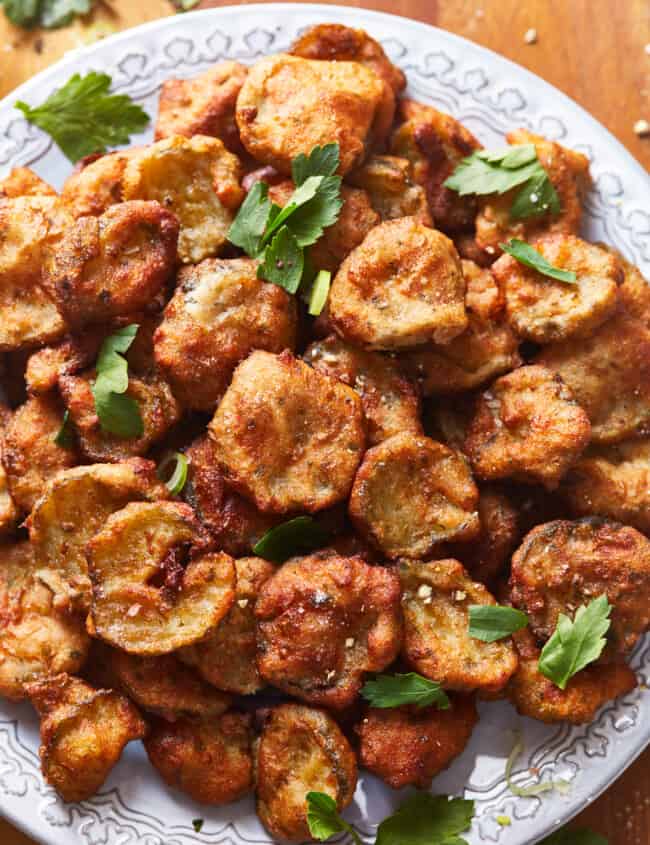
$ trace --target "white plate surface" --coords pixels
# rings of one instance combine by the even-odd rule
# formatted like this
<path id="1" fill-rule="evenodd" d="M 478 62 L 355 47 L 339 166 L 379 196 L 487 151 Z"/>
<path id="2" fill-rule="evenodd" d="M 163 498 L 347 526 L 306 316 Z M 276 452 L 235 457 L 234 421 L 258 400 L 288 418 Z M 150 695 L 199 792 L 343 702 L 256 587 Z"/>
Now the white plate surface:
<path id="1" fill-rule="evenodd" d="M 74 72 L 105 71 L 112 75 L 115 91 L 131 95 L 155 118 L 159 85 L 167 76 L 189 77 L 226 57 L 250 63 L 259 57 L 285 49 L 297 33 L 314 22 L 334 21 L 364 28 L 381 41 L 391 58 L 407 72 L 410 96 L 431 103 L 460 119 L 487 145 L 502 144 L 503 133 L 520 125 L 585 152 L 591 158 L 594 187 L 587 204 L 585 233 L 591 240 L 603 240 L 618 247 L 650 277 L 650 177 L 606 130 L 568 98 L 532 74 L 489 51 L 449 33 L 404 18 L 334 6 L 276 4 L 230 7 L 170 17 L 129 31 L 73 53 L 19 88 L 0 104 L 0 177 L 12 166 L 29 165 L 58 188 L 71 170 L 68 162 L 45 134 L 29 126 L 11 106 L 17 98 L 37 105 Z M 476 817 L 468 842 L 504 845 L 531 845 L 569 819 L 608 786 L 646 746 L 650 738 L 650 641 L 646 638 L 632 659 L 642 687 L 615 703 L 604 707 L 592 724 L 578 728 L 547 726 L 519 717 L 507 703 L 481 704 L 481 721 L 464 753 L 434 783 L 433 791 L 469 797 L 476 801 Z M 256 819 L 251 799 L 220 809 L 204 808 L 165 786 L 147 761 L 141 745 L 132 743 L 99 794 L 81 805 L 65 805 L 42 780 L 39 769 L 37 721 L 29 706 L 0 702 L 0 807 L 8 819 L 47 845 L 247 845 L 272 841 Z M 370 775 L 360 778 L 354 804 L 345 815 L 372 841 L 374 828 L 405 796 L 389 791 Z M 516 798 L 504 781 L 504 764 L 513 743 L 513 728 L 523 731 L 525 750 L 515 768 L 515 780 L 520 786 L 559 777 L 571 781 L 570 794 L 549 793 L 536 798 Z M 195 833 L 191 823 L 197 816 L 206 819 L 201 833 Z M 507 814 L 513 824 L 502 828 L 495 818 Z M 151 139 L 151 131 L 132 139 L 136 143 Z"/>

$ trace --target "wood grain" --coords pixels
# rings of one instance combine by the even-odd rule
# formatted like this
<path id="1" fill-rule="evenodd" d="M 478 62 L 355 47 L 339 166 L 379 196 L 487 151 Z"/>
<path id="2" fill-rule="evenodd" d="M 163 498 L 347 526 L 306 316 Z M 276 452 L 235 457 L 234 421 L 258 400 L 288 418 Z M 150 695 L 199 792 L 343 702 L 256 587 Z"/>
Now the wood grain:
<path id="1" fill-rule="evenodd" d="M 650 56 L 643 50 L 650 42 L 650 3 L 646 0 L 375 0 L 371 3 L 360 0 L 348 0 L 347 5 L 363 6 L 415 18 L 460 34 L 496 51 L 540 75 L 576 100 L 614 133 L 646 168 L 650 169 L 650 138 L 639 139 L 633 131 L 634 123 L 642 118 L 650 121 Z M 587 826 L 609 838 L 610 845 L 650 845 L 650 753 L 648 749 L 611 788 L 576 820 L 575 826 Z M 0 97 L 86 39 L 89 29 L 80 23 L 65 29 L 48 33 L 25 33 L 10 26 L 0 14 Z M 119 30 L 172 13 L 169 0 L 113 0 L 110 4 L 103 1 L 93 19 Z M 0 820 L 0 844 L 5 845 L 32 845 L 32 841 Z M 539 38 L 534 45 L 525 44 L 524 35 L 529 28 L 536 28 Z M 201 7 L 224 5 L 213 0 L 202 0 Z M 245 4 L 245 0 L 229 0 L 233 3 Z"/>

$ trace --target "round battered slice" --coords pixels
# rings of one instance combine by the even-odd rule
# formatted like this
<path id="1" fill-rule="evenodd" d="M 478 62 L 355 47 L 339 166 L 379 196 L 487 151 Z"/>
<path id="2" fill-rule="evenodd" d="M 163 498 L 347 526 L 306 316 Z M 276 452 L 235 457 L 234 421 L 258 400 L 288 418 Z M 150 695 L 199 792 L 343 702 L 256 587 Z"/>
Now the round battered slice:
<path id="1" fill-rule="evenodd" d="M 429 789 L 433 778 L 447 767 L 465 748 L 479 717 L 472 696 L 459 696 L 452 697 L 450 709 L 440 710 L 435 706 L 423 708 L 405 707 L 385 709 L 369 708 L 365 716 L 356 729 L 360 739 L 359 758 L 362 766 L 377 776 L 395 790 L 411 785 L 421 789 Z"/>
<path id="2" fill-rule="evenodd" d="M 563 691 L 540 672 L 538 666 L 540 652 L 529 629 L 523 629 L 513 635 L 519 658 L 518 669 L 508 685 L 508 697 L 520 714 L 550 724 L 560 722 L 578 725 L 592 722 L 602 705 L 632 691 L 638 684 L 635 673 L 624 663 L 611 663 L 588 666 L 573 676 Z"/>
<path id="3" fill-rule="evenodd" d="M 353 797 L 357 780 L 357 767 L 355 755 L 349 743 L 334 720 L 324 711 L 296 704 L 287 703 L 273 709 L 269 713 L 256 749 L 256 772 L 257 814 L 273 838 L 295 842 L 310 840 L 311 836 L 307 822 L 307 808 L 306 795 L 311 791 L 326 793 L 335 801 L 339 812 L 349 806 Z"/>
<path id="4" fill-rule="evenodd" d="M 194 800 L 203 804 L 220 805 L 235 801 L 253 788 L 253 765 L 251 745 L 250 715 L 229 711 L 219 717 L 196 719 L 181 718 L 171 722 L 159 719 L 155 721 L 143 742 L 150 762 L 168 785 L 184 792 Z"/>
<path id="5" fill-rule="evenodd" d="M 119 759 L 127 742 L 142 738 L 146 731 L 146 726 L 133 704 L 123 695 L 108 689 L 95 689 L 79 679 L 66 674 L 60 674 L 29 685 L 28 693 L 41 718 L 41 743 L 39 751 L 44 778 L 66 802 L 79 802 L 91 797 L 98 791 Z"/>
<path id="6" fill-rule="evenodd" d="M 188 407 L 199 410 L 212 411 L 228 386 L 235 367 L 255 349 L 278 352 L 295 347 L 297 319 L 296 300 L 280 287 L 257 279 L 257 261 L 241 258 L 227 260 L 207 259 L 195 266 L 181 269 L 175 293 L 165 310 L 163 320 L 154 337 L 156 360 L 170 381 L 177 397 Z"/>
<path id="7" fill-rule="evenodd" d="M 334 505 L 348 496 L 366 442 L 361 401 L 357 393 L 349 387 L 321 374 L 286 352 L 279 356 L 256 350 L 236 369 L 232 381 L 209 426 L 209 432 L 215 443 L 227 478 L 262 511 L 271 513 L 304 512 L 312 513 Z"/>
<path id="8" fill-rule="evenodd" d="M 103 527 L 109 514 L 120 509 L 133 500 L 154 500 L 168 497 L 167 488 L 157 480 L 155 464 L 141 459 L 133 459 L 116 464 L 100 464 L 78 467 L 61 472 L 49 484 L 41 498 L 37 501 L 27 522 L 31 541 L 38 557 L 47 573 L 48 585 L 56 594 L 56 602 L 89 608 L 91 588 L 85 554 L 86 542 Z"/>
<path id="9" fill-rule="evenodd" d="M 354 388 L 361 397 L 370 446 L 378 443 L 395 434 L 407 432 L 417 435 L 422 434 L 422 425 L 420 419 L 420 401 L 415 387 L 403 374 L 396 359 L 378 353 L 365 351 L 346 343 L 333 334 L 325 339 L 312 343 L 304 354 L 304 360 L 320 372 L 345 383 Z"/>
<path id="10" fill-rule="evenodd" d="M 464 302 L 465 285 L 459 257 L 452 242 L 444 235 L 419 223 L 415 218 L 409 217 L 385 222 L 374 228 L 343 263 L 332 284 L 328 304 L 328 314 L 333 326 L 341 336 L 353 343 L 375 349 L 386 349 L 408 347 L 431 341 L 444 344 L 463 332 L 467 325 Z"/>
<path id="11" fill-rule="evenodd" d="M 2 413 L 0 411 L 0 535 L 13 531 L 20 516 L 20 512 L 9 491 L 6 472 L 2 463 L 2 436 L 3 430 L 1 420 Z"/>
<path id="12" fill-rule="evenodd" d="M 12 413 L 5 426 L 2 459 L 7 478 L 7 484 L 13 500 L 23 513 L 29 513 L 37 500 L 43 493 L 48 483 L 59 471 L 72 467 L 78 462 L 76 449 L 73 445 L 66 447 L 58 445 L 55 440 L 62 427 L 64 415 L 55 396 L 51 394 L 30 398 Z"/>
<path id="13" fill-rule="evenodd" d="M 293 559 L 284 564 L 262 587 L 255 609 L 258 626 L 258 668 L 263 679 L 290 694 L 312 704 L 342 709 L 353 703 L 363 683 L 364 673 L 381 670 L 393 662 L 399 652 L 402 634 L 399 579 L 393 571 L 379 566 L 370 566 L 358 557 L 345 558 L 333 554 Z"/>
<path id="14" fill-rule="evenodd" d="M 524 366 L 499 379 L 479 398 L 466 440 L 465 449 L 477 477 L 483 480 L 495 480 L 509 478 L 530 483 L 540 482 L 549 489 L 554 489 L 570 467 L 575 462 L 590 440 L 590 425 L 588 417 L 560 376 L 541 366 Z"/>
<path id="15" fill-rule="evenodd" d="M 471 539 L 479 533 L 478 494 L 465 457 L 432 439 L 402 433 L 387 439 L 367 452 L 356 476 L 349 503 L 349 511 L 357 529 L 370 543 L 391 559 L 403 556 L 422 558 L 430 554 L 440 542 Z"/>
<path id="16" fill-rule="evenodd" d="M 537 362 L 550 369 L 559 373 L 589 417 L 592 427 L 592 441 L 596 443 L 614 443 L 635 436 L 650 434 L 650 330 L 640 321 L 622 312 L 597 329 L 591 337 L 578 341 L 567 341 L 549 346 L 538 356 Z"/>
<path id="17" fill-rule="evenodd" d="M 258 672 L 256 661 L 257 655 L 255 603 L 263 584 L 273 575 L 275 568 L 268 562 L 257 557 L 241 558 L 235 562 L 236 580 L 236 591 L 234 603 L 214 633 L 209 638 L 181 650 L 178 655 L 184 662 L 194 667 L 204 679 L 220 689 L 244 695 L 253 694 L 264 686 Z"/>
<path id="18" fill-rule="evenodd" d="M 75 672 L 81 668 L 89 648 L 89 642 L 82 617 L 66 613 L 55 604 L 55 596 L 41 577 L 40 566 L 30 543 L 0 544 L 0 696 L 15 700 L 26 697 L 25 684 L 61 672 Z"/>
<path id="19" fill-rule="evenodd" d="M 598 515 L 611 518 L 632 526 L 646 534 L 650 534 L 650 439 L 644 439 L 624 441 L 610 446 L 594 447 L 586 452 L 574 466 L 563 482 L 562 491 L 572 510 L 578 516 Z"/>
<path id="20" fill-rule="evenodd" d="M 369 196 L 371 204 L 382 220 L 395 219 L 408 216 L 415 218 L 424 225 L 432 226 L 432 221 L 423 187 L 413 181 L 411 164 L 408 159 L 395 156 L 377 155 L 370 157 L 364 164 L 349 174 L 347 180 L 358 188 L 365 189 Z"/>
<path id="21" fill-rule="evenodd" d="M 573 618 L 577 609 L 604 594 L 613 607 L 609 632 L 610 653 L 629 654 L 639 637 L 650 627 L 650 541 L 633 528 L 595 518 L 584 518 L 576 521 L 558 520 L 538 526 L 528 533 L 512 559 L 511 584 L 513 604 L 528 614 L 530 628 L 542 643 L 548 640 L 555 630 L 560 613 Z"/>
<path id="22" fill-rule="evenodd" d="M 307 59 L 357 62 L 364 65 L 373 71 L 389 85 L 396 95 L 402 92 L 406 86 L 406 78 L 403 72 L 390 61 L 381 45 L 361 29 L 355 29 L 339 24 L 320 24 L 307 28 L 291 46 L 290 54 Z"/>
<path id="23" fill-rule="evenodd" d="M 291 162 L 300 152 L 308 156 L 314 147 L 338 142 L 340 151 L 340 174 L 345 174 L 363 158 L 368 145 L 384 137 L 391 125 L 394 112 L 394 95 L 392 89 L 370 69 L 356 62 L 311 60 L 285 54 L 278 54 L 260 60 L 253 65 L 238 96 L 236 117 L 242 141 L 248 152 L 257 160 L 287 174 L 291 174 Z"/>
<path id="24" fill-rule="evenodd" d="M 130 157 L 123 178 L 123 191 L 125 200 L 154 200 L 175 216 L 180 224 L 178 240 L 178 256 L 183 263 L 197 263 L 207 257 L 216 255 L 227 239 L 227 233 L 244 195 L 240 186 L 241 168 L 237 157 L 226 150 L 221 140 L 202 135 L 186 138 L 176 135 L 142 148 Z"/>
<path id="25" fill-rule="evenodd" d="M 78 373 L 92 364 L 96 359 L 105 335 L 94 329 L 82 335 L 69 336 L 57 345 L 42 348 L 32 353 L 27 360 L 24 378 L 28 395 L 34 395 L 45 394 L 57 389 L 59 378 L 66 375 L 72 375 Z"/>
<path id="26" fill-rule="evenodd" d="M 0 181 L 0 199 L 21 197 L 28 196 L 57 196 L 56 192 L 48 183 L 43 180 L 33 171 L 27 167 L 15 167 L 10 171 L 9 175 Z"/>
<path id="27" fill-rule="evenodd" d="M 610 247 L 610 249 L 618 259 L 622 266 L 624 275 L 623 282 L 619 290 L 619 296 L 627 312 L 642 322 L 650 330 L 650 282 L 643 276 L 638 268 L 630 263 L 619 253 Z"/>
<path id="28" fill-rule="evenodd" d="M 61 198 L 74 217 L 97 216 L 101 215 L 111 206 L 123 201 L 122 179 L 127 162 L 134 150 L 122 150 L 107 154 L 89 156 L 81 160 L 75 169 L 63 184 Z"/>
<path id="29" fill-rule="evenodd" d="M 403 656 L 414 670 L 449 689 L 469 692 L 475 690 L 490 694 L 496 694 L 505 687 L 517 667 L 516 652 L 510 639 L 488 643 L 469 636 L 469 605 L 495 605 L 496 601 L 483 584 L 472 581 L 465 569 L 458 561 L 450 559 L 425 563 L 407 560 L 400 561 L 400 575 L 405 626 Z"/>
<path id="30" fill-rule="evenodd" d="M 103 528 L 87 544 L 86 551 L 93 592 L 90 616 L 94 634 L 114 646 L 130 653 L 144 655 L 165 654 L 209 636 L 230 608 L 235 598 L 235 577 L 234 562 L 226 553 L 209 553 L 207 534 L 188 505 L 174 502 L 143 503 L 133 502 L 106 519 Z"/>
<path id="31" fill-rule="evenodd" d="M 534 247 L 553 267 L 576 273 L 576 284 L 554 280 L 522 264 L 510 255 L 503 254 L 491 269 L 504 289 L 509 322 L 520 337 L 542 344 L 573 338 L 584 338 L 614 313 L 618 305 L 618 289 L 623 280 L 623 270 L 618 260 L 612 253 L 574 236 L 557 233 L 540 237 L 534 243 Z"/>

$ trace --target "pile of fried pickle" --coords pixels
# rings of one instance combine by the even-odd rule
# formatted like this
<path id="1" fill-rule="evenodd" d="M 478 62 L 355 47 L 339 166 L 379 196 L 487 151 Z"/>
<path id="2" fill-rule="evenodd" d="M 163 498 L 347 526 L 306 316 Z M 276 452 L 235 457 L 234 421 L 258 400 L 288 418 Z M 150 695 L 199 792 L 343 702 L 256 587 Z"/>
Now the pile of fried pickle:
<path id="1" fill-rule="evenodd" d="M 585 242 L 578 233 L 589 172 L 587 157 L 521 128 L 507 136 L 509 146 L 531 150 L 555 199 L 535 214 L 514 215 L 515 189 L 487 194 L 457 191 L 447 183 L 460 166 L 483 148 L 469 130 L 448 114 L 404 97 L 405 76 L 366 32 L 322 24 L 305 32 L 287 53 L 264 58 L 249 68 L 227 60 L 190 80 L 170 79 L 162 86 L 154 143 L 83 159 L 57 193 L 31 170 L 18 167 L 0 185 L 0 315 L 2 463 L 0 473 L 0 695 L 31 700 L 40 717 L 43 776 L 66 801 L 80 801 L 98 791 L 129 741 L 140 739 L 161 779 L 200 802 L 219 806 L 255 791 L 258 816 L 274 838 L 309 839 L 305 797 L 311 791 L 329 794 L 341 811 L 351 802 L 360 765 L 392 787 L 424 787 L 464 749 L 478 720 L 476 699 L 508 699 L 521 714 L 547 722 L 588 723 L 604 703 L 633 690 L 637 679 L 625 661 L 650 623 L 650 290 L 638 270 L 607 245 Z M 314 317 L 301 298 L 258 274 L 259 262 L 228 240 L 238 210 L 257 184 L 279 208 L 291 201 L 295 158 L 336 143 L 342 205 L 337 219 L 307 251 L 312 268 L 332 275 L 325 307 Z M 539 669 L 540 654 L 562 619 L 605 595 L 612 615 L 602 652 L 559 686 Z M 444 692 L 446 706 L 378 705 L 361 693 L 378 675 L 422 679 Z M 526 614 L 527 626 L 490 641 L 469 635 L 470 607 L 516 608 Z M 547 275 L 502 248 L 522 241 L 574 283 Z M 172 454 L 182 477 L 175 485 L 160 470 Z"/>

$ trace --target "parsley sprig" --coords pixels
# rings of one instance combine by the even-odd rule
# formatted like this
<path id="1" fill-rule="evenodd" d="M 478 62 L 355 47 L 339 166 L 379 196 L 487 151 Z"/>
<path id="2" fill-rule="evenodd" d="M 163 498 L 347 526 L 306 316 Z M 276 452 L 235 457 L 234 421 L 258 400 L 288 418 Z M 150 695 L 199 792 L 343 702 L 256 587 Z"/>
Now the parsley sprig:
<path id="1" fill-rule="evenodd" d="M 353 826 L 343 820 L 338 812 L 337 805 L 334 799 L 325 793 L 312 791 L 306 795 L 307 807 L 307 821 L 311 835 L 317 840 L 322 841 L 326 840 L 337 833 L 346 832 L 350 834 L 356 845 L 362 845 L 360 837 Z"/>
<path id="2" fill-rule="evenodd" d="M 377 832 L 376 845 L 467 845 L 467 840 L 459 835 L 469 830 L 474 814 L 474 801 L 457 798 L 449 798 L 444 795 L 434 796 L 427 792 L 418 792 L 405 800 L 394 814 L 383 821 L 379 826 Z"/>
<path id="3" fill-rule="evenodd" d="M 128 362 L 123 356 L 131 346 L 139 328 L 138 324 L 130 324 L 106 338 L 103 343 L 96 364 L 96 378 L 90 387 L 94 398 L 96 412 L 103 431 L 125 438 L 139 437 L 143 434 L 144 428 L 138 405 L 134 399 L 125 395 L 129 385 Z"/>
<path id="4" fill-rule="evenodd" d="M 469 635 L 484 642 L 494 642 L 509 637 L 513 633 L 525 627 L 528 623 L 528 616 L 521 611 L 511 607 L 496 605 L 469 605 Z"/>
<path id="5" fill-rule="evenodd" d="M 361 691 L 361 695 L 375 708 L 391 708 L 409 704 L 422 708 L 435 704 L 438 709 L 448 709 L 450 705 L 449 699 L 439 683 L 431 681 L 416 673 L 410 673 L 405 674 L 379 675 L 373 680 L 367 681 Z"/>
<path id="6" fill-rule="evenodd" d="M 65 26 L 72 22 L 75 16 L 89 14 L 94 4 L 94 0 L 0 0 L 0 6 L 4 8 L 6 16 L 14 25 L 28 29 L 39 26 L 49 29 Z"/>
<path id="7" fill-rule="evenodd" d="M 275 563 L 282 563 L 294 555 L 308 553 L 325 545 L 329 539 L 329 534 L 322 525 L 310 516 L 299 516 L 273 527 L 254 545 L 253 554 Z"/>
<path id="8" fill-rule="evenodd" d="M 535 270 L 539 273 L 555 280 L 570 284 L 577 284 L 577 276 L 575 272 L 566 270 L 556 267 L 546 260 L 542 254 L 524 241 L 517 239 L 512 239 L 507 243 L 500 243 L 499 245 L 502 250 L 510 255 L 523 265 Z"/>

